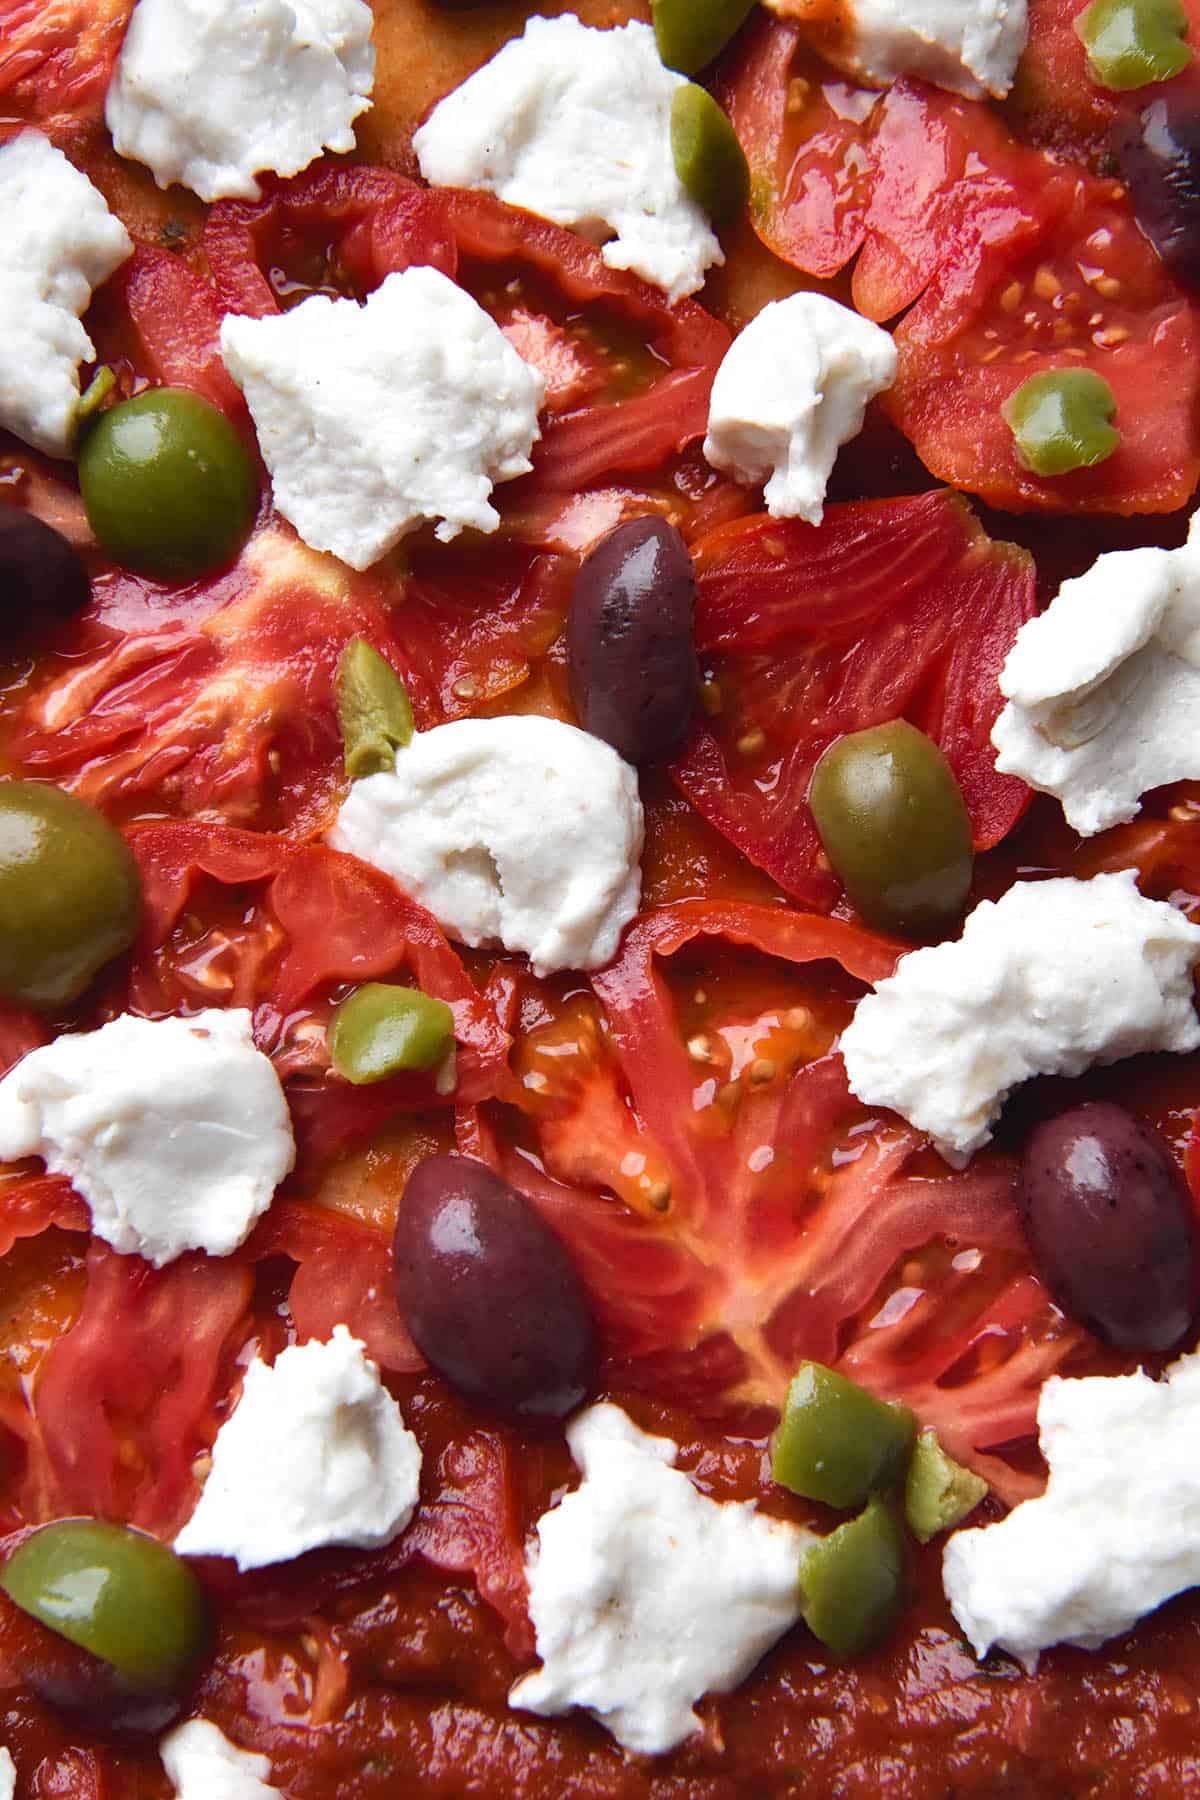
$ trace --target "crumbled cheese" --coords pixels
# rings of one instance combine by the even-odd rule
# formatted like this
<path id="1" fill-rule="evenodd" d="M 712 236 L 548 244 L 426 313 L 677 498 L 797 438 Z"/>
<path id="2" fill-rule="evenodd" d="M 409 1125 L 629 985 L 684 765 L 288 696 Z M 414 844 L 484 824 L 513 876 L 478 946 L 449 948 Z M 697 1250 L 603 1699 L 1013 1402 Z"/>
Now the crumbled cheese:
<path id="1" fill-rule="evenodd" d="M 721 1504 L 699 1494 L 685 1474 L 671 1467 L 678 1451 L 675 1442 L 643 1434 L 614 1404 L 599 1404 L 578 1415 L 566 1433 L 572 1454 L 583 1474 L 583 1484 L 538 1520 L 537 1543 L 527 1562 L 530 1613 L 542 1666 L 513 1686 L 510 1705 L 545 1715 L 584 1707 L 627 1748 L 647 1755 L 665 1752 L 701 1728 L 693 1704 L 707 1692 L 731 1692 L 799 1617 L 799 1561 L 814 1536 L 795 1525 L 759 1514 L 753 1502 Z"/>
<path id="2" fill-rule="evenodd" d="M 234 1009 L 156 1020 L 126 1014 L 93 1032 L 64 1035 L 26 1055 L 0 1083 L 0 1160 L 40 1155 L 51 1172 L 66 1174 L 91 1209 L 93 1231 L 121 1254 L 139 1254 L 158 1267 L 197 1247 L 217 1256 L 231 1253 L 244 1241 L 294 1162 L 294 1146 L 287 1104 L 271 1062 L 254 1047 L 249 1011 Z"/>
<path id="3" fill-rule="evenodd" d="M 180 182 L 209 203 L 223 197 L 260 198 L 259 172 L 295 175 L 327 149 L 343 153 L 355 148 L 354 120 L 369 107 L 374 78 L 373 15 L 365 0 L 138 0 L 107 93 L 106 118 L 117 151 L 148 166 L 160 188 Z"/>
<path id="4" fill-rule="evenodd" d="M 767 509 L 773 517 L 799 517 L 815 525 L 821 522 L 826 488 L 839 448 L 860 432 L 868 402 L 895 381 L 897 354 L 890 334 L 835 301 L 807 291 L 767 305 L 732 343 L 713 384 L 704 454 L 711 465 L 752 486 L 765 482 Z"/>
<path id="5" fill-rule="evenodd" d="M 424 520 L 441 519 L 436 536 L 447 542 L 467 526 L 494 532 L 500 517 L 488 501 L 493 484 L 528 472 L 545 382 L 512 348 L 492 319 L 466 292 L 433 268 L 417 267 L 390 275 L 365 303 L 314 296 L 286 314 L 256 320 L 228 314 L 221 325 L 221 348 L 226 364 L 246 395 L 279 509 L 312 548 L 331 551 L 356 570 L 369 567 Z"/>
<path id="6" fill-rule="evenodd" d="M 267 1756 L 239 1750 L 211 1721 L 191 1720 L 174 1728 L 159 1741 L 160 1759 L 175 1791 L 175 1800 L 278 1800 L 279 1790 L 267 1782 L 272 1768 Z"/>
<path id="7" fill-rule="evenodd" d="M 1131 871 L 1080 879 L 1017 882 L 997 903 L 984 901 L 969 915 L 959 941 L 921 949 L 902 958 L 894 975 L 861 1001 L 840 1043 L 852 1091 L 868 1105 L 890 1107 L 930 1135 L 946 1160 L 960 1167 L 987 1141 L 1008 1091 L 1036 1074 L 1078 1075 L 1088 1067 L 1148 1051 L 1187 1052 L 1200 1046 L 1200 1023 L 1193 1002 L 1192 966 L 1200 955 L 1200 931 L 1174 906 L 1141 897 Z"/>
<path id="8" fill-rule="evenodd" d="M 819 49 L 840 67 L 870 83 L 885 85 L 904 75 L 915 76 L 969 98 L 1004 97 L 1011 88 L 1028 33 L 1027 0 L 840 0 L 831 17 L 828 0 L 765 0 L 770 9 L 803 25 L 812 24 Z"/>
<path id="9" fill-rule="evenodd" d="M 524 32 L 436 106 L 413 140 L 423 174 L 432 184 L 483 189 L 604 244 L 603 260 L 614 269 L 631 270 L 667 291 L 673 301 L 701 287 L 707 268 L 725 260 L 704 211 L 686 192 L 677 174 L 670 139 L 671 106 L 684 78 L 662 66 L 651 27 L 636 21 L 612 30 L 591 30 L 569 13 L 555 19 L 531 17 Z"/>
<path id="10" fill-rule="evenodd" d="M 1124 1631 L 1173 1595 L 1200 1584 L 1200 1465 L 1195 1452 L 1200 1423 L 1200 1354 L 1184 1356 L 1157 1382 L 1141 1371 L 1127 1376 L 1048 1380 L 1039 1399 L 1038 1420 L 1041 1446 L 1050 1470 L 1045 1495 L 1021 1504 L 998 1525 L 956 1532 L 943 1553 L 943 1581 L 954 1615 L 980 1657 L 995 1643 L 1033 1669 L 1042 1650 L 1062 1642 L 1092 1650 Z"/>
<path id="11" fill-rule="evenodd" d="M 1047 611 L 1021 628 L 998 682 L 1008 702 L 991 732 L 999 769 L 1059 798 L 1070 826 L 1087 836 L 1134 817 L 1142 794 L 1174 780 L 1200 777 L 1200 529 L 1194 524 L 1188 543 L 1176 551 L 1148 548 L 1102 555 L 1081 578 L 1065 582 Z"/>
<path id="12" fill-rule="evenodd" d="M 0 1800 L 15 1800 L 15 1792 L 16 1770 L 11 1756 L 7 1748 L 0 1748 Z"/>
<path id="13" fill-rule="evenodd" d="M 377 1548 L 391 1541 L 408 1523 L 417 1504 L 422 1452 L 361 1344 L 340 1324 L 327 1342 L 313 1341 L 284 1350 L 270 1367 L 256 1357 L 247 1370 L 240 1400 L 218 1433 L 212 1452 L 212 1467 L 194 1512 L 174 1543 L 179 1554 L 229 1556 L 242 1571 L 285 1561 L 319 1546 Z"/>
<path id="14" fill-rule="evenodd" d="M 460 720 L 417 735 L 396 755 L 396 769 L 354 782 L 328 841 L 386 871 L 404 891 L 432 912 L 450 935 L 474 947 L 495 944 L 530 955 L 538 975 L 562 969 L 592 969 L 610 961 L 639 901 L 643 816 L 636 772 L 599 738 L 557 721 L 534 716 Z"/>
<path id="15" fill-rule="evenodd" d="M 47 455 L 68 456 L 75 436 L 79 394 L 78 367 L 96 352 L 80 320 L 93 293 L 132 252 L 132 241 L 97 189 L 39 132 L 28 129 L 0 148 L 0 216 L 4 222 L 4 255 L 0 271 L 0 425 Z"/>

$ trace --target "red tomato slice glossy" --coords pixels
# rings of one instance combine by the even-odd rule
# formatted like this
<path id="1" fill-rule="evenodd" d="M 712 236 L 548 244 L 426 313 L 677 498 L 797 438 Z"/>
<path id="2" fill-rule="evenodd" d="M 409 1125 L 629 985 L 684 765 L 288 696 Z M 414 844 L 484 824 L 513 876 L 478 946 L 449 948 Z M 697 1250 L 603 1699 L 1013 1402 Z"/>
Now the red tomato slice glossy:
<path id="1" fill-rule="evenodd" d="M 1035 611 L 1034 568 L 1026 552 L 989 540 L 960 496 L 937 491 L 917 498 L 830 506 L 821 528 L 759 516 L 716 531 L 697 545 L 697 640 L 716 705 L 697 725 L 672 774 L 695 807 L 754 862 L 806 905 L 828 910 L 840 890 L 824 859 L 806 799 L 812 771 L 824 748 L 842 734 L 898 717 L 907 718 L 938 741 L 960 780 L 980 849 L 996 843 L 1014 826 L 1028 799 L 1024 783 L 996 774 L 989 733 L 1002 703 L 996 679 L 1018 629 Z"/>
<path id="2" fill-rule="evenodd" d="M 1174 80 L 1124 92 L 1109 90 L 1091 78 L 1085 47 L 1074 26 L 1085 7 L 1078 0 L 1029 0 L 1027 42 L 1006 111 L 1017 130 L 1040 144 L 1077 156 L 1085 152 L 1097 158 L 1103 155 L 1113 124 L 1162 96 L 1200 95 L 1200 67 L 1195 58 L 1200 35 L 1200 4 L 1195 0 L 1180 0 L 1194 61 Z"/>
<path id="3" fill-rule="evenodd" d="M 5 0 L 0 10 L 0 107 L 31 123 L 42 124 L 55 120 L 82 120 L 100 115 L 111 73 L 135 0 Z"/>

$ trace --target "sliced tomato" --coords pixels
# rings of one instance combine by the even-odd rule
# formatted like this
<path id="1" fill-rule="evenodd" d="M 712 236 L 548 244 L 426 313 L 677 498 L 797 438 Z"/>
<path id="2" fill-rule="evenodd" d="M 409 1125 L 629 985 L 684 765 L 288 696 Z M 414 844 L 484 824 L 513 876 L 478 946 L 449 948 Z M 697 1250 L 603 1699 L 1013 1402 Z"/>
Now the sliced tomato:
<path id="1" fill-rule="evenodd" d="M 191 388 L 240 423 L 246 420 L 246 409 L 239 389 L 226 371 L 219 349 L 219 333 L 223 310 L 214 285 L 175 254 L 142 243 L 106 286 L 89 320 L 101 363 L 126 352 L 135 374 L 153 384 Z"/>
<path id="2" fill-rule="evenodd" d="M 86 119 L 100 116 L 113 66 L 136 0 L 4 0 L 0 8 L 0 105 L 25 120 L 39 125 L 53 120 Z"/>
<path id="3" fill-rule="evenodd" d="M 754 862 L 806 905 L 827 910 L 838 899 L 839 887 L 825 861 L 806 800 L 813 767 L 823 750 L 842 734 L 903 715 L 936 739 L 963 786 L 978 848 L 994 844 L 1013 827 L 1028 799 L 1024 784 L 995 772 L 989 733 L 1002 703 L 996 677 L 1020 626 L 1035 610 L 1035 570 L 1026 552 L 988 539 L 961 498 L 943 491 L 911 499 L 830 506 L 820 528 L 758 516 L 716 531 L 696 546 L 698 647 L 709 678 L 709 708 L 671 772 L 697 810 Z"/>

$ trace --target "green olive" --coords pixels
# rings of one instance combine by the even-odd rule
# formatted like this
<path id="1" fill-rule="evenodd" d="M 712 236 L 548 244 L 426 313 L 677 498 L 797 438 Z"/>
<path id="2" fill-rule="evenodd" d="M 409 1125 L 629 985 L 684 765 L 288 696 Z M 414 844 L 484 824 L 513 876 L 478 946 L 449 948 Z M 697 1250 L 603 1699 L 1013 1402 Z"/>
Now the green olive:
<path id="1" fill-rule="evenodd" d="M 684 189 L 718 225 L 732 219 L 745 205 L 749 191 L 749 173 L 746 158 L 727 115 L 706 90 L 690 82 L 675 90 L 671 114 L 671 143 L 676 170 Z"/>
<path id="2" fill-rule="evenodd" d="M 352 779 L 395 770 L 395 751 L 411 742 L 414 726 L 411 704 L 403 684 L 387 662 L 365 639 L 356 636 L 347 643 L 339 659 L 335 682 L 339 722 L 343 739 L 345 772 Z"/>
<path id="3" fill-rule="evenodd" d="M 15 1604 L 63 1637 L 110 1665 L 139 1689 L 160 1693 L 179 1687 L 203 1653 L 208 1636 L 208 1621 L 202 1590 L 190 1567 L 170 1549 L 141 1532 L 92 1519 L 71 1519 L 44 1526 L 19 1545 L 0 1572 L 0 1585 Z"/>
<path id="4" fill-rule="evenodd" d="M 904 1496 L 906 1522 L 913 1533 L 922 1544 L 958 1524 L 974 1510 L 990 1490 L 986 1481 L 948 1456 L 932 1430 L 924 1430 L 918 1436 L 909 1465 Z"/>
<path id="5" fill-rule="evenodd" d="M 332 1017 L 328 1039 L 331 1058 L 337 1072 L 356 1085 L 370 1084 L 406 1070 L 427 1071 L 443 1061 L 454 1043 L 454 1018 L 449 1006 L 419 990 L 380 983 L 365 984 L 338 1006 Z"/>
<path id="6" fill-rule="evenodd" d="M 130 946 L 141 920 L 141 888 L 137 866 L 123 838 L 98 811 L 56 786 L 28 781 L 0 781 L 0 995 L 15 1003 L 54 1011 L 80 997 L 102 965 Z"/>
<path id="7" fill-rule="evenodd" d="M 819 1363 L 802 1363 L 788 1390 L 783 1414 L 774 1439 L 772 1473 L 776 1482 L 805 1497 L 833 1506 L 847 1508 L 862 1505 L 871 1495 L 894 1489 L 903 1478 L 913 1446 L 916 1427 L 912 1413 L 906 1408 L 882 1402 L 854 1382 Z"/>
<path id="8" fill-rule="evenodd" d="M 902 1526 L 891 1504 L 875 1498 L 858 1517 L 842 1526 L 810 1548 L 801 1559 L 799 1575 L 803 1617 L 812 1633 L 839 1657 L 859 1655 L 878 1645 L 891 1630 L 909 1598 L 908 1549 Z"/>
<path id="9" fill-rule="evenodd" d="M 1111 423 L 1116 413 L 1116 401 L 1110 386 L 1097 372 L 1079 367 L 1049 371 L 1029 378 L 1010 395 L 1000 411 L 1013 433 L 1019 460 L 1034 473 L 1044 477 L 1056 477 L 1099 464 L 1111 456 L 1121 443 L 1120 433 Z"/>
<path id="10" fill-rule="evenodd" d="M 216 407 L 185 389 L 160 388 L 147 391 L 106 410 L 86 434 L 79 456 L 79 481 L 89 522 L 101 546 L 118 562 L 164 580 L 189 580 L 223 567 L 233 559 L 249 531 L 257 504 L 258 484 L 252 459 L 236 429 Z"/>
<path id="11" fill-rule="evenodd" d="M 1171 79 L 1191 62 L 1192 52 L 1187 42 L 1188 18 L 1179 0 L 1096 0 L 1074 18 L 1074 29 L 1085 46 L 1091 75 L 1098 84 L 1119 93 Z"/>
<path id="12" fill-rule="evenodd" d="M 667 67 L 687 75 L 693 75 L 713 60 L 738 30 L 752 9 L 755 0 L 651 0 L 652 19 L 660 58 Z"/>
<path id="13" fill-rule="evenodd" d="M 955 777 L 938 745 L 906 721 L 897 720 L 837 739 L 822 756 L 813 774 L 809 802 L 825 852 L 853 902 L 866 921 L 879 929 L 922 934 L 944 927 L 958 918 L 970 888 L 973 866 L 971 821 Z"/>

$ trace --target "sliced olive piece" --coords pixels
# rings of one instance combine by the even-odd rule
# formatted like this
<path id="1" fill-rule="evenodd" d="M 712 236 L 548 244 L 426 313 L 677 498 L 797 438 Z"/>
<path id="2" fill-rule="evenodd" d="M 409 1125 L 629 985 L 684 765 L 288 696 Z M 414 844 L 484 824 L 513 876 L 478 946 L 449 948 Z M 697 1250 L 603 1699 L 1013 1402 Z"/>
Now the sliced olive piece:
<path id="1" fill-rule="evenodd" d="M 909 1596 L 908 1555 L 903 1528 L 892 1505 L 876 1497 L 857 1518 L 841 1526 L 807 1551 L 801 1559 L 799 1576 L 803 1619 L 812 1633 L 838 1657 L 852 1657 L 872 1649 L 886 1638 L 907 1604 Z"/>
<path id="2" fill-rule="evenodd" d="M 454 1043 L 454 1022 L 451 1007 L 417 989 L 372 982 L 361 987 L 337 1007 L 330 1022 L 329 1047 L 333 1065 L 339 1074 L 357 1086 L 372 1083 L 407 1070 L 422 1071 L 431 1069 L 444 1059 Z"/>
<path id="3" fill-rule="evenodd" d="M 1176 279 L 1194 291 L 1200 288 L 1200 118 L 1193 100 L 1172 95 L 1152 101 L 1117 137 L 1120 176 L 1126 184 L 1136 220 Z"/>
<path id="4" fill-rule="evenodd" d="M 974 1510 L 990 1490 L 986 1481 L 948 1456 L 933 1431 L 925 1430 L 918 1435 L 909 1466 L 905 1490 L 905 1515 L 908 1526 L 921 1543 L 926 1543 L 940 1533 L 956 1526 Z"/>
<path id="5" fill-rule="evenodd" d="M 356 637 L 348 642 L 340 657 L 336 674 L 336 693 L 339 721 L 343 739 L 345 771 L 351 779 L 394 771 L 396 750 L 410 743 L 414 728 L 411 705 L 403 684 L 384 658 L 364 638 Z"/>
<path id="6" fill-rule="evenodd" d="M 1116 414 L 1116 402 L 1110 385 L 1093 370 L 1077 368 L 1048 371 L 1029 378 L 1015 390 L 1002 407 L 1002 414 L 1014 435 L 1019 460 L 1034 473 L 1044 477 L 1056 477 L 1103 462 L 1119 447 L 1121 435 L 1111 422 Z"/>
<path id="7" fill-rule="evenodd" d="M 972 827 L 957 779 L 937 744 L 902 719 L 839 738 L 822 756 L 812 777 L 809 801 L 824 850 L 857 909 L 868 923 L 882 930 L 922 933 L 944 928 L 958 919 L 969 892 L 973 868 Z"/>
<path id="8" fill-rule="evenodd" d="M 88 604 L 91 590 L 88 574 L 78 554 L 68 540 L 41 519 L 13 505 L 0 505 L 0 631 L 6 639 L 21 640 L 40 630 L 74 616 Z"/>
<path id="9" fill-rule="evenodd" d="M 832 1506 L 846 1508 L 862 1505 L 871 1495 L 895 1488 L 904 1477 L 917 1426 L 910 1410 L 882 1402 L 854 1382 L 819 1363 L 802 1363 L 791 1383 L 773 1446 L 773 1479 L 794 1492 Z"/>
<path id="10" fill-rule="evenodd" d="M 729 221 L 745 206 L 749 191 L 749 169 L 742 149 L 727 115 L 707 91 L 691 82 L 676 90 L 671 110 L 671 143 L 677 174 L 687 192 L 717 225 Z"/>
<path id="11" fill-rule="evenodd" d="M 686 75 L 693 75 L 713 60 L 738 30 L 752 9 L 755 0 L 651 0 L 652 17 L 659 55 L 666 66 Z"/>
<path id="12" fill-rule="evenodd" d="M 170 1549 L 141 1532 L 92 1519 L 71 1519 L 44 1526 L 19 1545 L 0 1572 L 0 1585 L 15 1604 L 60 1635 L 110 1665 L 139 1688 L 154 1692 L 171 1691 L 186 1679 L 203 1652 L 208 1636 L 208 1620 L 202 1590 L 190 1567 Z"/>
<path id="13" fill-rule="evenodd" d="M 1173 78 L 1190 63 L 1192 52 L 1186 40 L 1188 19 L 1178 0 L 1095 0 L 1074 18 L 1074 28 L 1086 49 L 1090 74 L 1097 83 L 1115 92 L 1129 91 Z"/>

